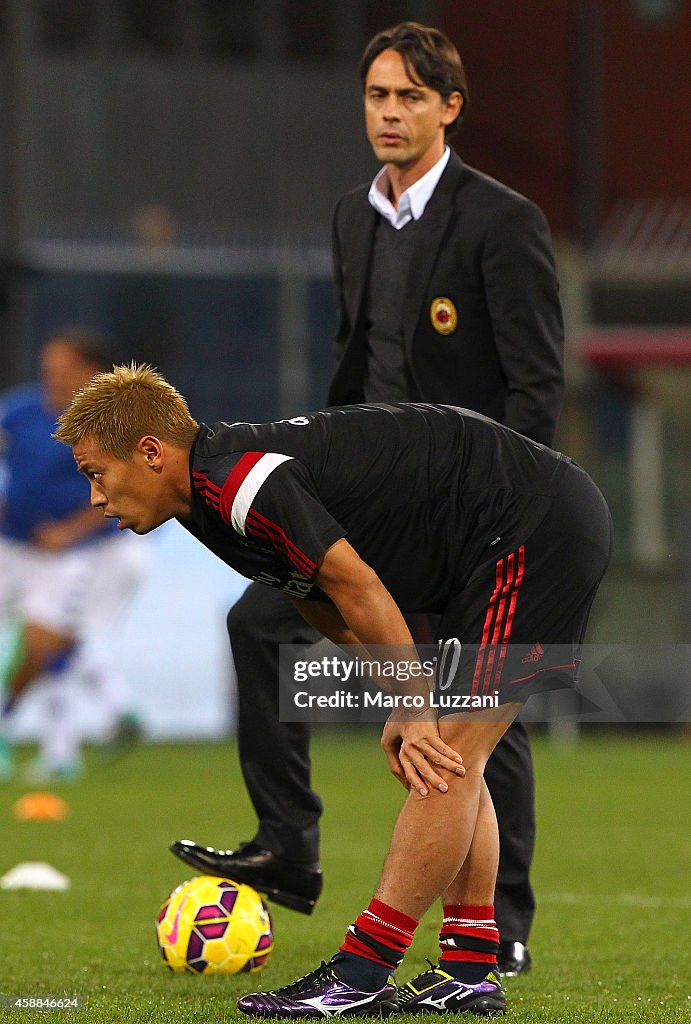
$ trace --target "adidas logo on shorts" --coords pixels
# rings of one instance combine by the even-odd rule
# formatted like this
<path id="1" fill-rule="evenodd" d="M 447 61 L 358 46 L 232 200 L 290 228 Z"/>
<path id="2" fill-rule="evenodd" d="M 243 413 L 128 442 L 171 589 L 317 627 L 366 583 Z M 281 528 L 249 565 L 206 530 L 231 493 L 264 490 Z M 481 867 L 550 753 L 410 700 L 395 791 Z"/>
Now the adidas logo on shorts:
<path id="1" fill-rule="evenodd" d="M 522 663 L 535 663 L 540 661 L 544 654 L 544 650 L 540 644 L 541 643 L 536 643 L 527 655 L 522 658 Z"/>

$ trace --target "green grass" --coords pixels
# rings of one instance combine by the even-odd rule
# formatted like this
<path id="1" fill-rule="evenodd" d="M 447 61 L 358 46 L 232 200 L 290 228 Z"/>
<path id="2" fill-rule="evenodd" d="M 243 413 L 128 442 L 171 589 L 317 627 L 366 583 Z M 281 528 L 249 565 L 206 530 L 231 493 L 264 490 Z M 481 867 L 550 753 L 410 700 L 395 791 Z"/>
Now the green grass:
<path id="1" fill-rule="evenodd" d="M 0 992 L 13 995 L 79 994 L 88 1001 L 86 1014 L 63 1013 L 57 1020 L 186 1022 L 221 1022 L 247 1019 L 235 1011 L 235 999 L 248 989 L 273 987 L 294 979 L 334 952 L 348 923 L 370 899 L 403 792 L 387 775 L 374 731 L 319 732 L 314 741 L 314 780 L 324 798 L 323 840 L 324 894 L 311 918 L 274 907 L 276 949 L 262 974 L 226 978 L 171 975 L 160 963 L 154 939 L 154 916 L 167 893 L 190 873 L 166 851 L 170 839 L 188 836 L 224 847 L 253 834 L 253 820 L 231 744 L 142 747 L 108 770 L 95 768 L 82 780 L 58 791 L 70 802 L 71 814 L 63 823 L 19 823 L 11 816 L 12 803 L 26 790 L 18 784 L 0 784 L 0 875 L 20 861 L 46 860 L 68 875 L 73 885 L 67 893 L 0 892 Z M 602 735 L 585 739 L 572 750 L 557 751 L 544 737 L 535 739 L 539 831 L 534 873 L 539 905 L 530 945 L 536 965 L 530 976 L 509 980 L 510 1018 L 527 1024 L 581 1022 L 679 1022 L 691 1020 L 688 928 L 691 867 L 691 744 L 673 736 L 620 737 Z M 425 955 L 436 956 L 437 913 L 433 909 L 422 923 L 401 974 L 401 981 L 420 970 Z M 46 1020 L 46 1014 L 0 1012 L 0 1020 Z"/>

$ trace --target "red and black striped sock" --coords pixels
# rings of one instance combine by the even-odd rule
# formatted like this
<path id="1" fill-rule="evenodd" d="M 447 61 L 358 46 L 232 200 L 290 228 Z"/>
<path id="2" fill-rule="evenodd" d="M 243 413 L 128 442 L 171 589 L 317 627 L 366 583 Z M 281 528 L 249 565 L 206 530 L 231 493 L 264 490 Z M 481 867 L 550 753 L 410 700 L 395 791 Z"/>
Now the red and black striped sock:
<path id="1" fill-rule="evenodd" d="M 390 973 L 396 970 L 411 943 L 418 921 L 377 899 L 373 899 L 366 910 L 362 912 L 348 930 L 340 950 L 345 956 L 338 964 L 338 973 L 346 983 L 369 992 L 384 985 Z"/>
<path id="2" fill-rule="evenodd" d="M 497 966 L 497 956 L 499 949 L 499 934 L 494 917 L 494 906 L 444 905 L 444 916 L 439 941 L 441 952 L 440 967 L 455 978 L 468 984 L 475 984 L 484 979 L 489 971 Z"/>

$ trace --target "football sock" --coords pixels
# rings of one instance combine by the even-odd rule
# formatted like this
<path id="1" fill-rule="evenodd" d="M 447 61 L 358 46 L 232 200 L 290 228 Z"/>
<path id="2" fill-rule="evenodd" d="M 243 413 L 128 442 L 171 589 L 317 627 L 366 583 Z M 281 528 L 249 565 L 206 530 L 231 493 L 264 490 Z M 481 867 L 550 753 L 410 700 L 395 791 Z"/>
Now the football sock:
<path id="1" fill-rule="evenodd" d="M 374 992 L 381 989 L 386 983 L 391 973 L 389 968 L 356 955 L 339 951 L 332 959 L 331 963 L 340 979 L 348 985 L 363 992 Z"/>
<path id="2" fill-rule="evenodd" d="M 337 973 L 347 984 L 364 991 L 374 991 L 383 987 L 389 976 L 400 964 L 406 951 L 411 944 L 417 920 L 374 898 L 367 908 L 349 928 L 340 950 L 334 959 Z"/>
<path id="3" fill-rule="evenodd" d="M 82 644 L 75 658 L 75 671 L 82 675 L 87 682 L 97 693 L 109 715 L 114 719 L 118 719 L 131 713 L 133 700 L 128 684 L 122 674 L 112 666 L 102 652 L 89 644 Z"/>
<path id="4" fill-rule="evenodd" d="M 44 701 L 44 712 L 40 735 L 40 761 L 49 771 L 66 769 L 69 773 L 80 765 L 80 736 L 73 704 L 73 695 L 68 681 L 59 675 L 50 678 L 47 690 L 43 695 Z"/>
<path id="5" fill-rule="evenodd" d="M 494 906 L 444 905 L 444 915 L 439 941 L 441 951 L 440 968 L 456 979 L 467 984 L 476 984 L 483 980 L 492 968 L 497 969 L 497 956 L 499 949 L 499 934 L 494 917 Z"/>

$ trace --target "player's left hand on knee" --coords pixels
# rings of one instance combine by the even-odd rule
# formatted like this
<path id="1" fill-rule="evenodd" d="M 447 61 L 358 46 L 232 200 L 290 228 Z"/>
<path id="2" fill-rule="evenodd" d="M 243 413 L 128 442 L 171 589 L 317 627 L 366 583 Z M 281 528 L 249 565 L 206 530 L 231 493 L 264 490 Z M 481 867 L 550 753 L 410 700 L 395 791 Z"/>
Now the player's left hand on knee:
<path id="1" fill-rule="evenodd" d="M 439 772 L 444 770 L 461 776 L 465 774 L 461 756 L 440 737 L 436 721 L 390 721 L 386 723 L 382 737 L 382 743 L 391 771 L 407 789 L 412 789 L 421 796 L 427 796 L 431 787 L 443 793 L 448 791 L 448 784 Z"/>

